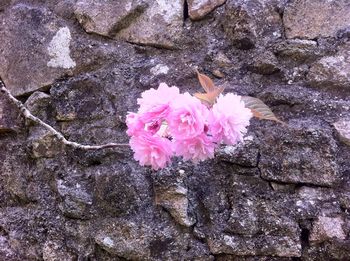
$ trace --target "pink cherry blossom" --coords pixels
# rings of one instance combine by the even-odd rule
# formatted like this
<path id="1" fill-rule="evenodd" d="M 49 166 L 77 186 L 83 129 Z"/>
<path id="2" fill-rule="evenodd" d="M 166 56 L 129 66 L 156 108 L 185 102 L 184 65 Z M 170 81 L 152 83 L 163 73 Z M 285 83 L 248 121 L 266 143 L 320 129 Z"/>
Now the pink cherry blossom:
<path id="1" fill-rule="evenodd" d="M 182 140 L 176 140 L 174 143 L 173 147 L 176 155 L 178 156 L 182 156 L 184 160 L 191 160 L 196 163 L 205 160 L 209 158 L 213 158 L 214 156 L 214 152 L 216 144 L 211 141 L 210 137 L 209 137 L 204 134 L 203 134 L 194 138 Z"/>
<path id="2" fill-rule="evenodd" d="M 134 152 L 134 159 L 138 161 L 141 166 L 151 166 L 155 170 L 159 169 L 164 168 L 171 159 L 172 154 L 171 143 L 168 139 L 160 137 L 156 135 L 152 136 L 147 133 L 140 133 L 136 136 L 132 136 L 129 143 L 131 147 Z"/>
<path id="3" fill-rule="evenodd" d="M 142 113 L 133 113 L 129 112 L 126 119 L 126 123 L 128 128 L 127 133 L 130 137 L 131 136 L 135 135 L 141 131 L 148 131 L 152 133 L 150 134 L 155 134 L 159 129 L 162 124 L 163 121 L 168 114 L 169 112 L 169 107 L 168 103 L 163 105 L 159 105 L 149 109 L 149 111 Z"/>
<path id="4" fill-rule="evenodd" d="M 188 93 L 184 93 L 184 94 L 177 97 L 172 103 L 170 108 L 170 112 L 167 119 L 169 126 L 171 135 L 178 140 L 193 138 L 203 133 L 206 122 L 206 119 L 209 112 L 206 106 L 205 106 L 196 98 L 192 96 Z"/>
<path id="5" fill-rule="evenodd" d="M 247 131 L 247 127 L 252 116 L 251 110 L 245 107 L 244 103 L 241 99 L 241 97 L 231 93 L 227 93 L 229 94 L 219 96 L 216 103 L 213 106 L 211 112 L 209 116 L 209 131 L 213 137 L 215 141 L 219 142 L 223 141 L 225 143 L 229 145 L 233 145 L 238 142 L 243 140 L 243 136 Z"/>
<path id="6" fill-rule="evenodd" d="M 140 118 L 139 114 L 129 112 L 126 118 L 126 123 L 128 128 L 126 132 L 130 136 L 136 135 L 139 132 L 144 130 L 145 125 L 140 119 Z"/>
<path id="7" fill-rule="evenodd" d="M 164 83 L 160 83 L 158 89 L 151 88 L 150 90 L 145 91 L 141 94 L 141 98 L 137 99 L 137 103 L 141 106 L 140 107 L 138 112 L 141 113 L 149 112 L 151 110 L 157 111 L 160 113 L 158 106 L 162 106 L 163 110 L 167 108 L 168 107 L 163 105 L 168 105 L 175 99 L 180 95 L 179 89 L 175 86 L 171 87 Z"/>

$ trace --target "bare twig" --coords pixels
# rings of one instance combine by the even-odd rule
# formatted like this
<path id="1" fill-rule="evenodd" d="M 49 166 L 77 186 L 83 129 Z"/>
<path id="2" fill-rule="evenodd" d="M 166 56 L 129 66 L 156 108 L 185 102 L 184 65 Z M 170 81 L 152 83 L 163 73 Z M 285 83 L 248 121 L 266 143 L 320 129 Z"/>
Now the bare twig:
<path id="1" fill-rule="evenodd" d="M 60 132 L 56 130 L 51 126 L 44 122 L 40 119 L 35 116 L 24 106 L 22 102 L 15 98 L 6 87 L 2 80 L 0 78 L 0 89 L 1 93 L 5 94 L 18 108 L 24 117 L 42 126 L 48 130 L 60 141 L 64 144 L 68 146 L 70 146 L 74 148 L 86 150 L 97 150 L 101 149 L 118 147 L 123 146 L 129 146 L 129 144 L 117 143 L 109 143 L 101 145 L 86 145 L 80 144 L 76 142 L 68 141 Z"/>

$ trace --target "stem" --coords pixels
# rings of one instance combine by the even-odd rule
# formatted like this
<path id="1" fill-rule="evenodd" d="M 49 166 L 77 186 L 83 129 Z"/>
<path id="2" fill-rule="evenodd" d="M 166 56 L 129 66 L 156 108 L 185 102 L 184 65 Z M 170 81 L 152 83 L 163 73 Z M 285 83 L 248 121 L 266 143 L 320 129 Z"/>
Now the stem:
<path id="1" fill-rule="evenodd" d="M 85 145 L 70 141 L 65 138 L 60 132 L 56 130 L 51 126 L 44 122 L 40 119 L 35 116 L 24 106 L 22 102 L 15 98 L 6 87 L 1 78 L 0 79 L 0 91 L 10 99 L 17 107 L 25 118 L 30 120 L 42 126 L 48 130 L 60 141 L 64 144 L 71 147 L 79 149 L 88 150 L 95 150 L 107 148 L 111 148 L 123 146 L 129 146 L 129 144 L 117 143 L 109 143 L 101 145 Z"/>

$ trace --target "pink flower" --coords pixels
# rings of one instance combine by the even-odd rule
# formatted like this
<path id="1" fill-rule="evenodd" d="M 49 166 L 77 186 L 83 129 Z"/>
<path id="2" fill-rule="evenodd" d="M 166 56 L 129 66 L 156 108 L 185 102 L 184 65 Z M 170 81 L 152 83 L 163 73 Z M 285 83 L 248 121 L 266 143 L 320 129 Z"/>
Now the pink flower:
<path id="1" fill-rule="evenodd" d="M 161 113 L 160 109 L 157 107 L 161 106 L 165 110 L 169 104 L 180 95 L 179 89 L 176 87 L 170 87 L 166 84 L 161 82 L 157 90 L 153 88 L 149 89 L 151 90 L 144 91 L 141 95 L 142 98 L 137 99 L 137 103 L 140 105 L 139 112 L 139 113 L 143 113 L 148 112 L 151 110 L 155 110 Z"/>
<path id="2" fill-rule="evenodd" d="M 155 171 L 161 168 L 164 168 L 171 159 L 170 158 L 172 155 L 171 143 L 168 139 L 157 136 L 152 136 L 147 133 L 143 133 L 136 136 L 132 136 L 129 143 L 131 147 L 134 152 L 134 159 L 138 161 L 142 167 L 143 166 L 147 165 L 152 167 Z"/>
<path id="3" fill-rule="evenodd" d="M 163 121 L 169 112 L 169 104 L 164 104 L 162 105 L 158 105 L 152 108 L 145 112 L 141 113 L 133 113 L 129 112 L 126 119 L 126 123 L 128 128 L 127 133 L 130 137 L 131 136 L 135 135 L 141 131 L 150 131 L 152 135 L 158 131 Z"/>
<path id="4" fill-rule="evenodd" d="M 145 125 L 141 120 L 138 114 L 130 112 L 129 112 L 126 118 L 126 123 L 128 128 L 126 132 L 130 136 L 136 135 L 139 132 L 144 130 Z"/>
<path id="5" fill-rule="evenodd" d="M 213 158 L 214 156 L 214 152 L 216 144 L 212 142 L 212 141 L 209 137 L 204 134 L 201 135 L 191 139 L 180 140 L 176 140 L 173 147 L 176 155 L 178 156 L 182 156 L 184 160 L 191 160 L 196 163 L 205 160 L 209 158 Z"/>
<path id="6" fill-rule="evenodd" d="M 175 99 L 171 105 L 169 114 L 167 119 L 169 126 L 171 135 L 178 140 L 193 138 L 203 133 L 204 131 L 207 116 L 209 112 L 207 108 L 196 98 L 192 96 L 188 93 L 184 93 L 183 95 L 179 96 Z"/>
<path id="7" fill-rule="evenodd" d="M 229 94 L 219 96 L 216 104 L 214 104 L 209 117 L 209 131 L 215 141 L 219 142 L 222 140 L 229 145 L 233 145 L 238 142 L 243 140 L 243 136 L 247 131 L 247 127 L 252 116 L 251 110 L 245 107 L 244 102 L 242 101 L 240 96 L 235 95 L 231 93 L 227 93 Z"/>

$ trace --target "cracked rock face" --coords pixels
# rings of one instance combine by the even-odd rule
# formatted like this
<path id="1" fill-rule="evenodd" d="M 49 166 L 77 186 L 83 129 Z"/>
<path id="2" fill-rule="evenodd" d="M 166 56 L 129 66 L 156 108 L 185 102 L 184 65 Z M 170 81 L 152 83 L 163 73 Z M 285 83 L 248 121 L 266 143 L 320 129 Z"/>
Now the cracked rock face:
<path id="1" fill-rule="evenodd" d="M 95 1 L 51 0 L 45 1 L 25 0 L 5 1 L 0 2 L 0 75 L 11 92 L 20 99 L 32 113 L 58 130 L 69 140 L 91 145 L 112 142 L 128 143 L 125 120 L 127 112 L 137 110 L 137 99 L 143 91 L 165 82 L 170 86 L 176 85 L 184 92 L 196 93 L 200 91 L 195 69 L 208 75 L 227 92 L 257 97 L 264 101 L 285 124 L 253 119 L 243 143 L 233 146 L 220 146 L 214 159 L 196 164 L 177 158 L 165 169 L 158 171 L 139 166 L 128 147 L 88 151 L 74 149 L 64 146 L 46 130 L 21 116 L 16 106 L 0 94 L 0 260 L 149 260 L 153 261 L 174 260 L 241 260 L 246 261 L 259 260 L 348 260 L 350 255 L 350 165 L 349 126 L 350 113 L 349 62 L 349 5 L 348 1 L 258 0 L 195 0 L 179 1 L 147 0 Z"/>

